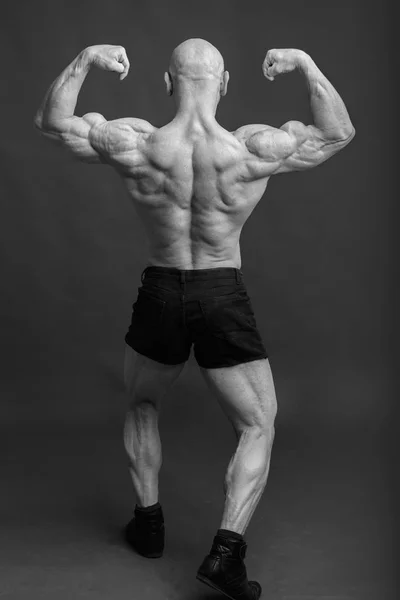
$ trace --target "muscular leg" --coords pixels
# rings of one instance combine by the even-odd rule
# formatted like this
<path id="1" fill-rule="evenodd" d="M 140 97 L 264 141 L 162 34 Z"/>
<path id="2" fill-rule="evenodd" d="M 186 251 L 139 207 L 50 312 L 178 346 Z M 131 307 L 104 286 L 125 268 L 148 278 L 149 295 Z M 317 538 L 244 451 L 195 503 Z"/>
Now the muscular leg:
<path id="1" fill-rule="evenodd" d="M 225 505 L 220 529 L 227 529 L 243 535 L 262 495 L 267 480 L 274 433 L 274 423 L 277 407 L 273 378 L 268 359 L 262 359 L 226 368 L 208 369 L 200 368 L 208 386 L 215 394 L 223 410 L 233 425 L 238 441 L 238 446 L 230 461 L 224 483 Z"/>
<path id="2" fill-rule="evenodd" d="M 125 386 L 129 396 L 129 404 L 124 427 L 124 443 L 129 461 L 129 468 L 137 498 L 137 505 L 144 507 L 158 503 L 158 477 L 162 462 L 161 443 L 158 428 L 158 419 L 161 402 L 183 369 L 186 362 L 178 365 L 164 365 L 139 354 L 126 344 L 124 364 L 124 376 Z"/>

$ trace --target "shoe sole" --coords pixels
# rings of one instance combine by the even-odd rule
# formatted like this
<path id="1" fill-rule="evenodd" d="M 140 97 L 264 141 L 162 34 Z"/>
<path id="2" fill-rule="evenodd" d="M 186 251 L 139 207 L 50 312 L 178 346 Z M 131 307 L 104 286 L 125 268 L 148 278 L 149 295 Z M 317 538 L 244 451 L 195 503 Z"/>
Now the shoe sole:
<path id="1" fill-rule="evenodd" d="M 163 556 L 163 553 L 159 553 L 143 554 L 141 553 L 136 550 L 141 556 L 148 558 L 159 558 Z"/>
<path id="2" fill-rule="evenodd" d="M 195 578 L 212 588 L 223 594 L 231 600 L 235 600 L 232 596 L 220 588 L 215 585 L 212 581 L 205 577 L 199 574 L 197 574 Z"/>
<path id="3" fill-rule="evenodd" d="M 141 552 L 136 545 L 134 541 L 130 539 L 126 532 L 126 530 L 123 530 L 123 537 L 126 544 L 138 554 L 144 557 L 149 558 L 159 558 L 163 556 L 163 550 L 161 551 L 146 553 Z"/>
<path id="4" fill-rule="evenodd" d="M 125 537 L 125 543 L 138 554 L 144 557 L 149 558 L 159 558 L 163 556 L 163 551 L 159 552 L 146 553 L 140 552 L 140 551 L 134 544 L 134 543 L 130 541 Z"/>

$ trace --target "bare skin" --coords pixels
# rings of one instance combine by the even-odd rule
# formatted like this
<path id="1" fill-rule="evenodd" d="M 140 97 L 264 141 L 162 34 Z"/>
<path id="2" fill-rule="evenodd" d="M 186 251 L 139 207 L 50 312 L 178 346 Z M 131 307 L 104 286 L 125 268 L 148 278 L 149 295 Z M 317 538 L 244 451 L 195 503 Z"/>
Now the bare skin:
<path id="1" fill-rule="evenodd" d="M 125 118 L 108 121 L 99 113 L 89 113 L 80 118 L 74 115 L 78 93 L 91 66 L 119 73 L 122 80 L 127 76 L 130 66 L 124 47 L 104 45 L 88 47 L 67 67 L 51 86 L 35 118 L 35 124 L 44 134 L 61 143 L 82 161 L 108 164 L 114 167 L 123 179 L 137 213 L 147 232 L 149 243 L 147 264 L 188 269 L 223 267 L 241 268 L 240 235 L 245 223 L 265 192 L 270 177 L 277 174 L 313 168 L 343 149 L 356 134 L 343 101 L 309 55 L 299 49 L 273 49 L 268 51 L 263 64 L 263 73 L 270 82 L 278 75 L 297 69 L 304 75 L 309 91 L 313 123 L 307 126 L 297 121 L 291 121 L 278 128 L 260 124 L 246 125 L 231 133 L 218 124 L 215 115 L 220 98 L 226 94 L 229 78 L 219 51 L 203 39 L 186 40 L 174 50 L 165 80 L 167 93 L 175 99 L 177 113 L 171 122 L 159 129 L 138 118 Z M 201 370 L 207 384 L 214 393 L 231 422 L 238 438 L 238 447 L 229 465 L 224 484 L 226 500 L 221 527 L 243 534 L 259 501 L 267 480 L 274 430 L 276 399 L 272 375 L 268 358 L 226 368 Z M 161 444 L 158 431 L 158 418 L 161 402 L 183 370 L 184 365 L 163 365 L 142 356 L 126 345 L 124 373 L 130 404 L 125 425 L 124 436 L 134 488 L 140 505 L 147 506 L 158 502 L 158 476 L 161 465 Z"/>

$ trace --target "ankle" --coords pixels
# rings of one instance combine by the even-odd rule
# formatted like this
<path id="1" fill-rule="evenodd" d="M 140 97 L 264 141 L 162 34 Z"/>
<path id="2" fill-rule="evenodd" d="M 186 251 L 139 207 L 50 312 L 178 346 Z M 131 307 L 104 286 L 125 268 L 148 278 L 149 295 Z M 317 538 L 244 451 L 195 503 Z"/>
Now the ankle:
<path id="1" fill-rule="evenodd" d="M 159 502 L 155 503 L 155 504 L 144 507 L 137 504 L 136 503 L 135 510 L 136 511 L 142 513 L 147 513 L 152 512 L 161 508 L 161 506 Z"/>
<path id="2" fill-rule="evenodd" d="M 245 541 L 243 535 L 237 532 L 227 529 L 223 528 L 219 528 L 217 532 L 217 535 L 224 538 L 232 538 L 242 542 Z"/>

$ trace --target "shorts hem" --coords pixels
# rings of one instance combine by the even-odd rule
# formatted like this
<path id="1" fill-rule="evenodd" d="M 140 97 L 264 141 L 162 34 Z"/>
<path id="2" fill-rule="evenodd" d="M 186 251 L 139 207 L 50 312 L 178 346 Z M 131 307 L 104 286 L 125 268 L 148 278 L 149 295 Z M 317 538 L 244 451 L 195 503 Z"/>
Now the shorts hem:
<path id="1" fill-rule="evenodd" d="M 125 338 L 125 343 L 129 346 L 139 354 L 154 361 L 164 365 L 173 366 L 181 364 L 189 359 L 189 357 L 185 358 L 182 360 L 176 360 L 172 362 L 167 362 L 165 361 L 150 355 L 141 350 L 136 347 Z"/>
<path id="2" fill-rule="evenodd" d="M 262 353 L 262 354 L 255 357 L 253 357 L 235 362 L 225 363 L 217 365 L 209 366 L 208 366 L 201 364 L 197 361 L 198 365 L 203 368 L 209 369 L 218 368 L 222 368 L 236 366 L 240 364 L 243 364 L 257 360 L 269 358 L 267 353 Z"/>

